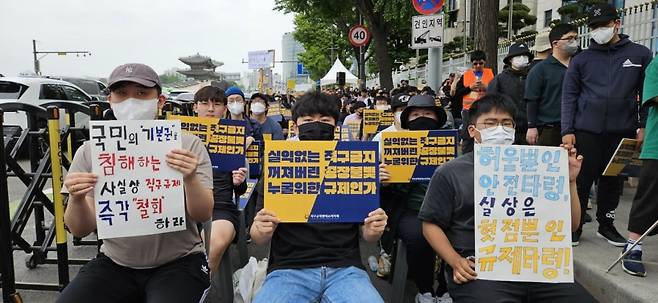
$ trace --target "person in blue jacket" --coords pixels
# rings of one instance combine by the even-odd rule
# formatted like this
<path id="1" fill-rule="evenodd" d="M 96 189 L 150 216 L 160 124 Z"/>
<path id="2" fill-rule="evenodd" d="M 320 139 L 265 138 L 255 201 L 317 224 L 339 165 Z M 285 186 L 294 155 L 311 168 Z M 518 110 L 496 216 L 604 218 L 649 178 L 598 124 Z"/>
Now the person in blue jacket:
<path id="1" fill-rule="evenodd" d="M 577 182 L 578 193 L 583 210 L 587 205 L 591 186 L 598 178 L 597 207 L 596 217 L 599 224 L 597 235 L 606 239 L 609 243 L 620 247 L 626 245 L 626 240 L 619 234 L 614 225 L 615 210 L 618 205 L 621 193 L 621 178 L 601 176 L 603 171 L 614 153 L 622 138 L 636 138 L 643 141 L 645 115 L 640 113 L 639 108 L 645 70 L 652 58 L 651 51 L 644 46 L 631 42 L 628 36 L 620 33 L 620 18 L 614 7 L 608 4 L 600 4 L 594 6 L 588 13 L 588 25 L 591 30 L 590 47 L 572 59 L 564 78 L 561 107 L 561 131 L 563 144 L 577 147 L 585 158 Z M 582 217 L 581 226 L 572 235 L 573 245 L 578 244 L 582 231 Z"/>

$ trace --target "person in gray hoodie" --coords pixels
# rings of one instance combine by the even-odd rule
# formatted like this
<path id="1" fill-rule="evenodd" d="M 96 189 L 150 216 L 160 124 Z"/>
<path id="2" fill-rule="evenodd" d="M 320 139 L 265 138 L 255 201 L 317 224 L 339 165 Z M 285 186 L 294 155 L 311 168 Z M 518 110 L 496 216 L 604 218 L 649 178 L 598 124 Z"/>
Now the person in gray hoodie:
<path id="1" fill-rule="evenodd" d="M 597 206 L 596 218 L 599 224 L 597 235 L 615 246 L 623 246 L 627 243 L 614 226 L 615 209 L 618 205 L 621 192 L 621 178 L 600 176 L 614 153 L 622 138 L 636 138 L 643 142 L 645 115 L 638 110 L 646 68 L 652 59 L 651 51 L 644 46 L 631 42 L 627 35 L 619 34 L 621 24 L 619 15 L 613 6 L 606 4 L 600 4 L 593 7 L 588 14 L 588 25 L 591 30 L 591 38 L 589 47 L 571 60 L 563 82 L 561 109 L 561 131 L 563 145 L 576 146 L 584 158 L 581 171 L 577 181 L 578 194 L 584 210 L 588 202 L 590 189 L 594 181 L 598 179 Z M 582 223 L 580 228 L 573 233 L 572 240 L 576 246 L 582 233 Z"/>
<path id="2" fill-rule="evenodd" d="M 508 68 L 505 69 L 492 80 L 487 88 L 487 93 L 495 93 L 508 96 L 514 103 L 517 107 L 517 114 L 515 123 L 516 130 L 514 144 L 526 144 L 527 121 L 526 106 L 524 99 L 525 84 L 527 76 L 529 63 L 533 60 L 533 56 L 528 47 L 528 45 L 522 42 L 517 42 L 510 46 L 508 54 L 503 61 Z"/>

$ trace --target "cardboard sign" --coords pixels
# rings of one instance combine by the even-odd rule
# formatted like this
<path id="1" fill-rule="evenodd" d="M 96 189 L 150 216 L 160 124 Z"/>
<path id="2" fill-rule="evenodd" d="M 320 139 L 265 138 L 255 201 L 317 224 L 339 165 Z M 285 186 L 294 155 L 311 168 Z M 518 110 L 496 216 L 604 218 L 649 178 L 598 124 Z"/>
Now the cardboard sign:
<path id="1" fill-rule="evenodd" d="M 299 141 L 271 141 L 266 144 L 264 155 L 264 208 L 276 213 L 281 222 L 314 223 L 362 222 L 371 211 L 379 207 L 379 189 L 378 146 L 377 142 Z"/>
<path id="2" fill-rule="evenodd" d="M 571 235 L 571 204 L 568 167 L 568 156 L 566 150 L 556 147 L 524 146 L 508 146 L 475 144 L 474 157 L 476 271 L 479 279 L 505 281 L 547 282 L 553 283 L 574 281 Z"/>
<path id="3" fill-rule="evenodd" d="M 98 238 L 103 239 L 149 235 L 186 230 L 186 216 L 184 199 L 182 174 L 166 164 L 166 154 L 172 150 L 181 147 L 181 130 L 179 121 L 153 120 L 139 121 L 113 120 L 111 121 L 90 121 L 90 129 L 92 164 L 92 172 L 98 176 L 97 184 L 94 189 L 94 196 Z"/>
<path id="4" fill-rule="evenodd" d="M 457 130 L 432 130 L 430 131 L 412 131 L 390 132 L 382 132 L 381 147 L 382 145 L 382 162 L 388 166 L 386 168 L 390 174 L 390 179 L 384 182 L 391 183 L 428 182 L 437 167 L 455 158 L 457 154 L 458 136 Z"/>
<path id="5" fill-rule="evenodd" d="M 386 112 L 381 110 L 364 110 L 363 117 L 363 137 L 367 138 L 377 133 L 378 131 L 391 125 L 394 123 L 394 114 L 390 112 Z"/>

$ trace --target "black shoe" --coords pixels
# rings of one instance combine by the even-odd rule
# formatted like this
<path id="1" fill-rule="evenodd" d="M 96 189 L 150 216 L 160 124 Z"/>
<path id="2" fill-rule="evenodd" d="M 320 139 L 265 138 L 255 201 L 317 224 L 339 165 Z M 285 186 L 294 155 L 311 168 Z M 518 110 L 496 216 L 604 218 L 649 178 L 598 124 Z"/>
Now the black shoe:
<path id="1" fill-rule="evenodd" d="M 625 238 L 621 236 L 619 232 L 616 229 L 613 224 L 599 224 L 599 227 L 597 233 L 598 236 L 607 240 L 607 242 L 615 246 L 620 247 L 624 247 L 627 242 Z"/>
<path id="2" fill-rule="evenodd" d="M 579 230 L 575 232 L 572 232 L 572 246 L 574 247 L 579 245 L 579 241 L 582 233 L 582 230 Z"/>
<path id="3" fill-rule="evenodd" d="M 586 211 L 584 217 L 584 222 L 587 223 L 592 222 L 592 218 Z"/>

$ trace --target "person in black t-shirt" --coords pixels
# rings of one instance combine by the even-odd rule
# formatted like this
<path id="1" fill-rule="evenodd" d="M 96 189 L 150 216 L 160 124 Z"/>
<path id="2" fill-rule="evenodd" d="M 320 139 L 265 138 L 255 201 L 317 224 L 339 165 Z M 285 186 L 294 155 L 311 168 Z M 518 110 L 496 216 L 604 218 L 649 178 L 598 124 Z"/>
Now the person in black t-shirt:
<path id="1" fill-rule="evenodd" d="M 271 242 L 270 255 L 267 278 L 255 298 L 254 302 L 379 302 L 383 302 L 363 268 L 359 246 L 359 224 L 349 223 L 316 224 L 296 223 L 281 223 L 275 214 L 263 208 L 263 190 L 259 190 L 256 216 L 250 230 L 250 234 L 254 244 L 265 245 Z M 305 94 L 292 108 L 292 116 L 299 140 L 333 140 L 334 132 L 339 114 L 338 107 L 329 95 L 317 92 Z M 382 236 L 388 217 L 380 207 L 370 213 L 361 227 L 364 240 L 375 243 Z M 384 168 L 380 173 L 380 179 L 388 179 L 388 174 Z"/>
<path id="2" fill-rule="evenodd" d="M 208 254 L 208 263 L 211 271 L 217 270 L 223 254 L 234 239 L 239 229 L 239 216 L 240 214 L 234 201 L 234 195 L 240 196 L 246 191 L 247 187 L 245 180 L 247 172 L 247 168 L 243 167 L 231 172 L 224 172 L 213 170 L 213 189 L 214 205 L 213 209 L 210 248 Z M 196 114 L 200 117 L 215 118 L 219 119 L 225 116 L 227 107 L 227 98 L 223 90 L 212 86 L 207 86 L 200 89 L 194 96 L 194 104 L 193 108 Z"/>
<path id="3" fill-rule="evenodd" d="M 475 262 L 474 207 L 474 153 L 470 152 L 439 167 L 435 172 L 431 180 L 418 216 L 423 222 L 423 234 L 433 248 L 449 266 L 446 272 L 449 293 L 454 303 L 469 302 L 587 302 L 595 301 L 581 287 L 573 283 L 537 283 L 479 280 L 475 271 Z M 469 111 L 469 125 L 465 128 L 470 136 L 474 138 L 476 144 L 489 144 L 508 145 L 514 143 L 514 126 L 516 107 L 512 100 L 500 95 L 487 94 L 472 105 Z M 577 150 L 571 147 L 568 151 L 569 157 L 569 180 L 571 196 L 571 224 L 573 229 L 578 228 L 581 213 L 575 182 L 581 167 L 583 156 L 576 156 Z"/>

